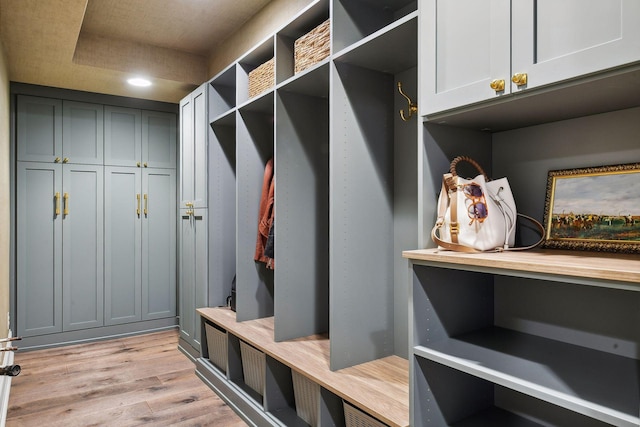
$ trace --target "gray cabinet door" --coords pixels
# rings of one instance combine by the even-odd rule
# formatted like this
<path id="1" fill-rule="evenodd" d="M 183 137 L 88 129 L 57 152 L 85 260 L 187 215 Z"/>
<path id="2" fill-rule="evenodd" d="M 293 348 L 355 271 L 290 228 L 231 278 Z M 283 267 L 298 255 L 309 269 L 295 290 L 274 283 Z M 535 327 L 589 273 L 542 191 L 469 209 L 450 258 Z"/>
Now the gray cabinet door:
<path id="1" fill-rule="evenodd" d="M 103 106 L 101 105 L 69 101 L 64 100 L 63 103 L 63 142 L 62 146 L 63 156 L 63 161 L 75 164 L 103 164 L 104 153 L 103 152 L 104 133 L 103 116 Z"/>
<path id="2" fill-rule="evenodd" d="M 142 162 L 145 167 L 154 168 L 176 168 L 176 162 L 177 148 L 176 139 L 176 116 L 172 113 L 168 113 L 148 111 L 142 111 Z"/>
<path id="3" fill-rule="evenodd" d="M 508 94 L 510 90 L 510 0 L 427 0 L 421 7 L 420 20 L 421 59 L 420 68 L 424 83 L 419 104 L 422 114 L 430 114 Z M 504 80 L 506 90 L 497 92 L 489 86 L 494 79 Z"/>
<path id="4" fill-rule="evenodd" d="M 207 272 L 207 214 L 206 209 L 198 209 L 191 213 L 192 210 L 180 210 L 179 251 L 179 260 L 180 314 L 180 337 L 199 351 L 200 331 L 195 309 L 206 306 L 207 300 L 208 277 Z"/>
<path id="5" fill-rule="evenodd" d="M 62 154 L 62 100 L 19 95 L 17 99 L 17 160 L 25 161 L 54 162 L 57 156 L 61 162 Z"/>
<path id="6" fill-rule="evenodd" d="M 17 334 L 24 337 L 58 332 L 62 330 L 62 165 L 27 162 L 17 162 L 17 206 L 16 217 L 17 233 L 16 250 L 17 268 L 16 273 L 17 279 Z"/>
<path id="7" fill-rule="evenodd" d="M 104 161 L 105 165 L 116 166 L 126 166 L 135 167 L 140 165 L 142 155 L 141 110 L 119 107 L 105 106 L 104 115 Z"/>
<path id="8" fill-rule="evenodd" d="M 617 67 L 640 60 L 640 3 L 636 0 L 566 0 L 559 2 L 551 0 L 512 1 L 512 73 L 528 73 L 528 87 L 539 86 Z"/>
<path id="9" fill-rule="evenodd" d="M 142 217 L 142 319 L 145 320 L 175 316 L 176 312 L 176 180 L 175 171 L 171 169 L 144 169 L 142 179 L 143 206 Z"/>
<path id="10" fill-rule="evenodd" d="M 62 259 L 63 285 L 63 330 L 67 331 L 99 326 L 103 326 L 103 285 L 104 281 L 103 264 L 103 167 L 90 165 L 63 165 L 63 201 L 62 205 L 63 231 L 63 255 Z"/>
<path id="11" fill-rule="evenodd" d="M 193 207 L 199 208 L 207 206 L 207 142 L 208 128 L 206 108 L 206 85 L 202 85 L 180 103 L 180 149 L 181 153 L 180 162 L 180 208 Z"/>
<path id="12" fill-rule="evenodd" d="M 141 225 L 143 204 L 141 190 L 141 170 L 137 168 L 119 167 L 105 167 L 105 251 L 104 255 L 105 273 L 105 305 L 105 324 L 110 325 L 141 320 L 142 241 L 142 229 Z"/>

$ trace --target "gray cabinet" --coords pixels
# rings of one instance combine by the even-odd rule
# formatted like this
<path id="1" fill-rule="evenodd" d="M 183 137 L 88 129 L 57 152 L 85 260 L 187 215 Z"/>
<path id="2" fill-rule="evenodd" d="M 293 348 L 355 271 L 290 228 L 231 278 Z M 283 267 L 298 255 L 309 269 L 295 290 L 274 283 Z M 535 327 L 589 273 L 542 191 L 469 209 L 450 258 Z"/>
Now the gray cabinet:
<path id="1" fill-rule="evenodd" d="M 148 111 L 121 107 L 105 106 L 105 124 L 104 128 L 105 142 L 104 146 L 105 156 L 104 161 L 106 165 L 135 167 L 176 168 L 176 115 L 169 113 Z"/>
<path id="2" fill-rule="evenodd" d="M 175 202 L 175 171 L 170 169 L 143 169 L 123 167 L 105 167 L 105 323 L 109 325 L 174 316 L 175 312 L 176 273 L 175 269 L 176 239 Z"/>
<path id="3" fill-rule="evenodd" d="M 18 162 L 17 171 L 17 311 L 18 335 L 29 336 L 100 326 L 104 323 L 102 319 L 103 269 L 102 262 L 103 252 L 102 167 L 90 165 L 64 165 L 29 162 Z"/>
<path id="4" fill-rule="evenodd" d="M 419 104 L 423 114 L 430 114 L 531 89 L 622 66 L 640 60 L 637 46 L 640 39 L 640 28 L 636 25 L 640 11 L 640 4 L 632 0 L 591 0 L 587 1 L 573 0 L 560 2 L 531 0 L 516 2 L 505 0 L 478 1 L 456 0 L 428 0 L 421 9 L 421 38 L 424 42 L 422 46 L 421 73 L 425 79 Z"/>
<path id="5" fill-rule="evenodd" d="M 22 95 L 17 97 L 17 160 L 22 161 L 54 162 L 57 158 L 60 163 L 62 159 L 62 101 L 58 99 L 45 98 Z"/>
<path id="6" fill-rule="evenodd" d="M 180 102 L 180 187 L 179 192 L 180 208 L 187 208 L 191 207 L 200 208 L 207 206 L 207 92 L 207 85 L 203 84 Z"/>
<path id="7" fill-rule="evenodd" d="M 104 109 L 103 105 L 63 100 L 63 138 L 62 149 L 63 163 L 86 164 L 103 164 L 104 152 L 104 137 L 103 112 Z"/>
<path id="8" fill-rule="evenodd" d="M 195 351 L 199 351 L 200 339 L 200 327 L 196 308 L 207 306 L 208 290 L 208 274 L 207 270 L 208 256 L 207 243 L 208 239 L 207 228 L 207 209 L 180 209 L 179 238 L 179 278 L 180 300 L 180 338 L 190 345 Z"/>

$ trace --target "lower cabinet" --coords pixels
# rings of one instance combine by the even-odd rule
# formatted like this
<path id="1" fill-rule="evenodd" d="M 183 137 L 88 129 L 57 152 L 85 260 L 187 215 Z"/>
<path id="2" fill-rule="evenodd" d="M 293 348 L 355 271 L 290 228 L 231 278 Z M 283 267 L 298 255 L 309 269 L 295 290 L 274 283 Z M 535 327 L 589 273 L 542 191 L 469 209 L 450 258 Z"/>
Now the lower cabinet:
<path id="1" fill-rule="evenodd" d="M 17 167 L 17 313 L 17 329 L 20 336 L 30 336 L 103 326 L 103 167 L 92 165 L 68 165 L 27 162 L 18 162 Z"/>
<path id="2" fill-rule="evenodd" d="M 132 167 L 106 167 L 105 176 L 105 324 L 109 325 L 174 316 L 175 312 L 176 279 L 175 264 L 176 229 L 175 212 L 175 171 L 170 169 L 143 169 Z"/>
<path id="3" fill-rule="evenodd" d="M 195 357 L 200 351 L 201 336 L 196 308 L 207 306 L 208 292 L 208 265 L 207 244 L 208 240 L 207 227 L 208 209 L 190 209 L 180 209 L 179 250 L 179 290 L 180 300 L 179 304 L 180 310 L 180 348 Z"/>

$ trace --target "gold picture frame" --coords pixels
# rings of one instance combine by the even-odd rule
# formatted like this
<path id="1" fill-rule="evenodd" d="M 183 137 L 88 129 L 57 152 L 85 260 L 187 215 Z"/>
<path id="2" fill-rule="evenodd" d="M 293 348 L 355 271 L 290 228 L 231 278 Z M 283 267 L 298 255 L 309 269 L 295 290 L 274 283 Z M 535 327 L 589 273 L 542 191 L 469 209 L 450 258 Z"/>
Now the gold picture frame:
<path id="1" fill-rule="evenodd" d="M 640 253 L 640 163 L 620 165 L 549 171 L 548 175 L 544 217 L 545 235 L 543 246 L 547 248 L 585 250 L 628 253 Z"/>

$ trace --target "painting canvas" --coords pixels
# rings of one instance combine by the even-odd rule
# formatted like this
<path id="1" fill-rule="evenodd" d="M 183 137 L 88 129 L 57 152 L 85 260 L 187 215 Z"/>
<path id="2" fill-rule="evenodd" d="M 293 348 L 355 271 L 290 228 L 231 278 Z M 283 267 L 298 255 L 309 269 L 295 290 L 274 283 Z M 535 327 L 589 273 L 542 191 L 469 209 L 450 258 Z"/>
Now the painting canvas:
<path id="1" fill-rule="evenodd" d="M 545 247 L 620 252 L 640 253 L 640 163 L 632 164 L 591 168 L 550 171 L 548 176 L 545 212 Z"/>

